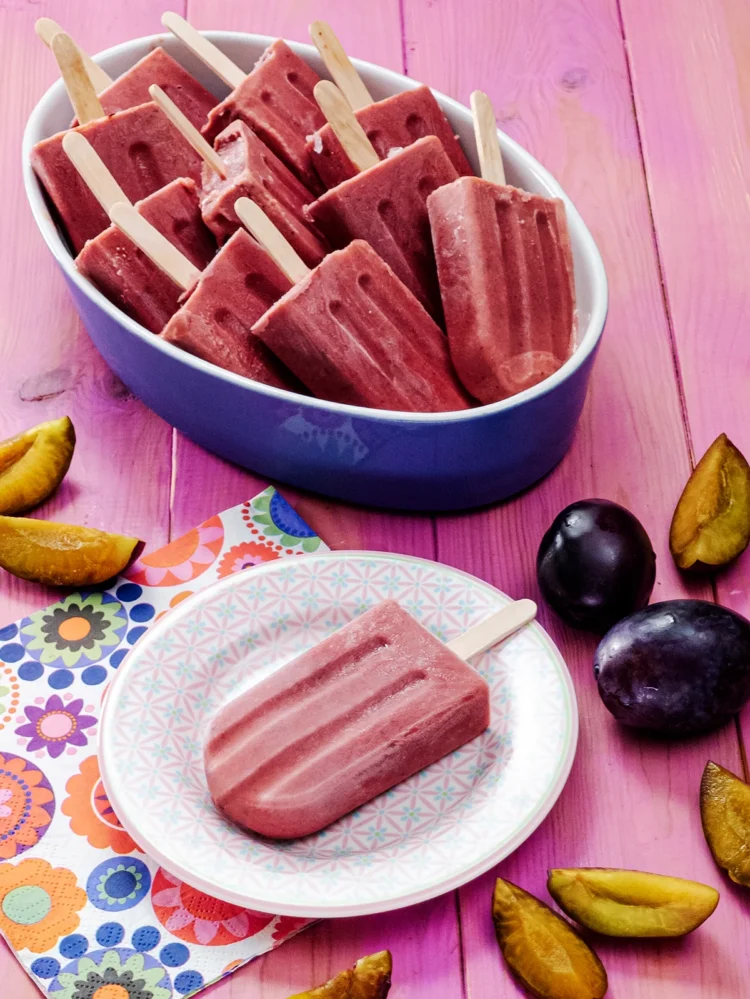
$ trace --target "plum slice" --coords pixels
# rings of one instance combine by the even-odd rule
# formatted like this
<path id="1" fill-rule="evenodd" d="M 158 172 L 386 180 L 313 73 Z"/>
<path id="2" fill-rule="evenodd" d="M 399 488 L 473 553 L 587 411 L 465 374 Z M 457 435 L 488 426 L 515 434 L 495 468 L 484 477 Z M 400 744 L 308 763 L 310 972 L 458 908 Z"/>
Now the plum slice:
<path id="1" fill-rule="evenodd" d="M 726 564 L 741 554 L 750 542 L 750 467 L 742 454 L 724 434 L 720 434 L 701 459 L 690 477 L 674 512 L 670 530 L 670 549 L 677 566 L 682 569 L 698 569 Z"/>
<path id="2" fill-rule="evenodd" d="M 750 786 L 729 771 L 709 760 L 703 773 L 700 792 L 701 818 L 705 837 L 717 865 L 726 871 L 735 883 L 750 887 Z"/>
<path id="3" fill-rule="evenodd" d="M 608 984 L 605 969 L 595 953 L 569 924 L 549 907 L 528 892 L 498 877 L 493 896 L 492 915 L 499 946 L 505 960 L 514 974 L 529 991 L 539 999 L 601 999 L 607 992 Z"/>
<path id="4" fill-rule="evenodd" d="M 362 958 L 350 969 L 345 970 L 323 985 L 303 993 L 296 994 L 289 999 L 385 999 L 390 989 L 392 968 L 392 954 L 386 950 Z"/>
<path id="5" fill-rule="evenodd" d="M 91 528 L 17 517 L 0 516 L 0 567 L 18 577 L 51 586 L 79 587 L 99 584 L 117 575 L 130 563 L 140 543 L 137 538 L 108 533 Z"/>
<path id="6" fill-rule="evenodd" d="M 719 901 L 719 893 L 712 887 L 688 880 L 637 871 L 596 868 L 550 870 L 548 877 L 548 891 L 567 915 L 582 925 L 601 934 L 618 937 L 678 937 L 693 931 L 713 913 Z"/>
<path id="7" fill-rule="evenodd" d="M 76 439 L 72 422 L 67 416 L 57 420 L 46 422 L 0 443 L 0 514 L 11 515 L 23 513 L 41 504 L 55 491 L 67 472 L 72 458 Z"/>

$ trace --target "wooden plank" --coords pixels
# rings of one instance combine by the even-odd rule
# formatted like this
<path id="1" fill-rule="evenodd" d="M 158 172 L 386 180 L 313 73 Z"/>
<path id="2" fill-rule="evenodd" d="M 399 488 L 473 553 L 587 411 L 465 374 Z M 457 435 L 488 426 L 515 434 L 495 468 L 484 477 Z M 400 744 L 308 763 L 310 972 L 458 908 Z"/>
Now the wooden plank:
<path id="1" fill-rule="evenodd" d="M 215 989 L 216 999 L 253 995 L 254 999 L 279 999 L 316 983 L 320 983 L 363 954 L 387 947 L 393 950 L 399 993 L 410 999 L 433 999 L 436 993 L 459 997 L 462 990 L 455 893 L 414 909 L 381 916 L 321 923 L 267 956 L 248 965 Z M 365 17 L 360 6 L 343 0 L 279 0 L 274 5 L 213 0 L 189 0 L 188 17 L 201 29 L 220 28 L 279 35 L 293 40 L 308 41 L 307 25 L 315 19 L 329 20 L 349 53 L 400 70 L 402 63 L 399 0 L 387 0 L 370 6 Z M 430 518 L 406 517 L 372 511 L 364 511 L 281 487 L 283 493 L 332 548 L 388 550 L 434 558 L 433 526 Z M 176 446 L 175 480 L 172 533 L 184 530 L 220 509 L 246 499 L 262 485 L 258 479 L 205 452 L 178 435 Z"/>
<path id="2" fill-rule="evenodd" d="M 0 148 L 0 178 L 4 195 L 4 232 L 12 235 L 12 252 L 7 238 L 0 276 L 0 439 L 42 421 L 68 413 L 75 424 L 78 442 L 70 472 L 55 498 L 39 510 L 39 516 L 135 534 L 158 546 L 168 538 L 171 429 L 131 396 L 104 364 L 78 321 L 63 282 L 28 212 L 20 171 L 20 145 L 23 128 L 34 103 L 57 77 L 54 57 L 34 34 L 34 22 L 41 13 L 51 16 L 73 34 L 83 46 L 94 52 L 130 36 L 157 31 L 160 7 L 150 0 L 138 0 L 108 11 L 106 18 L 90 16 L 93 10 L 71 0 L 47 0 L 43 11 L 35 4 L 0 4 L 0 61 L 6 73 L 2 144 Z M 0 604 L 3 624 L 57 599 L 59 594 L 0 574 Z M 40 994 L 0 940 L 0 991 L 16 999 L 35 999 Z"/>
<path id="3" fill-rule="evenodd" d="M 741 0 L 685 0 L 668 0 L 653 7 L 642 0 L 621 0 L 622 18 L 628 35 L 630 64 L 652 209 L 695 458 L 699 458 L 722 431 L 749 457 L 750 343 L 747 332 L 750 297 L 747 274 L 750 245 L 750 77 L 747 54 L 750 49 L 750 8 Z M 718 600 L 750 618 L 750 551 L 734 565 L 716 576 Z M 746 745 L 750 736 L 750 711 L 742 713 Z"/>
<path id="4" fill-rule="evenodd" d="M 686 587 L 674 569 L 666 545 L 672 507 L 689 471 L 689 462 L 660 283 L 617 9 L 614 0 L 507 0 L 501 6 L 474 0 L 458 5 L 428 0 L 406 0 L 406 50 L 410 74 L 465 101 L 476 86 L 493 97 L 502 126 L 553 170 L 581 210 L 602 250 L 610 281 L 611 310 L 583 419 L 572 451 L 557 470 L 535 490 L 495 510 L 437 521 L 438 558 L 488 579 L 515 596 L 537 596 L 534 567 L 536 546 L 554 515 L 569 502 L 585 496 L 605 496 L 627 505 L 645 522 L 658 554 L 656 599 L 687 594 L 708 596 L 698 583 Z M 600 703 L 590 669 L 595 642 L 559 625 L 543 607 L 540 615 L 565 654 L 577 688 L 582 720 L 580 746 L 572 777 L 552 815 L 531 840 L 499 867 L 499 872 L 545 898 L 544 877 L 548 866 L 600 865 L 633 867 L 702 879 L 724 890 L 721 904 L 712 921 L 686 941 L 674 946 L 596 943 L 610 974 L 611 994 L 636 999 L 739 996 L 745 988 L 750 940 L 745 904 L 714 869 L 700 829 L 697 801 L 699 777 L 708 756 L 734 767 L 740 762 L 734 729 L 684 744 L 657 744 L 620 730 Z M 511 981 L 497 954 L 488 910 L 493 876 L 488 874 L 460 892 L 467 992 L 472 999 L 523 994 Z M 653 41 L 655 61 L 670 45 L 667 37 Z M 665 149 L 664 168 L 675 170 L 674 151 Z M 669 120 L 669 101 L 658 99 L 662 120 Z M 658 87 L 650 82 L 642 97 L 647 106 Z M 648 33 L 649 14 L 643 2 L 643 32 Z M 696 25 L 681 9 L 692 36 Z"/>

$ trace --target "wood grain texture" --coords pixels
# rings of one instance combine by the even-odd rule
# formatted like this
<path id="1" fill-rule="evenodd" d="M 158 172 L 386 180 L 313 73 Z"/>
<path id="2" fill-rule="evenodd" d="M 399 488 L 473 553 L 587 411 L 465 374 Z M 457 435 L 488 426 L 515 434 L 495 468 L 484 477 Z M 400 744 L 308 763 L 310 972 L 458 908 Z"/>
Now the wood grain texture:
<path id="1" fill-rule="evenodd" d="M 750 458 L 750 362 L 748 261 L 750 257 L 750 24 L 750 8 L 744 0 L 666 0 L 655 8 L 643 0 L 621 0 L 622 22 L 628 38 L 630 66 L 656 235 L 696 461 L 722 431 Z M 715 578 L 719 601 L 750 618 L 750 551 Z M 750 737 L 750 711 L 742 716 L 746 746 Z"/>
<path id="2" fill-rule="evenodd" d="M 475 0 L 456 5 L 439 0 L 406 0 L 406 47 L 410 74 L 465 101 L 476 86 L 489 92 L 505 129 L 551 168 L 581 210 L 602 251 L 610 282 L 610 315 L 584 416 L 572 451 L 554 473 L 535 490 L 506 505 L 478 514 L 438 520 L 438 560 L 469 570 L 516 596 L 538 597 L 534 572 L 536 547 L 553 517 L 566 503 L 585 496 L 603 496 L 623 503 L 643 520 L 659 555 L 655 599 L 687 594 L 688 590 L 674 569 L 667 547 L 667 531 L 674 502 L 690 469 L 656 255 L 617 8 L 605 0 L 537 0 L 491 5 Z M 633 867 L 705 880 L 723 890 L 723 900 L 713 920 L 686 942 L 668 945 L 596 944 L 611 977 L 610 995 L 638 999 L 739 996 L 746 987 L 743 970 L 750 948 L 746 903 L 717 873 L 702 838 L 697 803 L 700 776 L 707 757 L 739 763 L 734 729 L 682 745 L 657 744 L 628 734 L 614 723 L 599 701 L 590 665 L 596 642 L 560 626 L 543 607 L 540 615 L 565 654 L 577 689 L 581 714 L 580 747 L 571 778 L 556 808 L 541 829 L 498 870 L 544 899 L 547 867 L 585 865 Z M 467 994 L 472 999 L 523 994 L 512 983 L 495 950 L 489 907 L 493 877 L 489 874 L 460 891 Z M 690 595 L 710 595 L 700 584 L 690 584 Z"/>

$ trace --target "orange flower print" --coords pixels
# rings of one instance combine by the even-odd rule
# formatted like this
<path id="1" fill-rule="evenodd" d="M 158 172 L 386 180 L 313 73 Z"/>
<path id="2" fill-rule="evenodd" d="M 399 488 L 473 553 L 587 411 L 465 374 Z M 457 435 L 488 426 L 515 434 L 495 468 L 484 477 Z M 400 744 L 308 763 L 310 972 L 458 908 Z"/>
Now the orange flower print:
<path id="1" fill-rule="evenodd" d="M 54 796 L 50 783 L 36 765 L 21 757 L 8 753 L 0 755 L 0 862 L 14 858 L 37 844 L 47 831 L 55 810 Z"/>
<path id="2" fill-rule="evenodd" d="M 220 561 L 218 569 L 218 577 L 223 578 L 263 562 L 279 558 L 279 553 L 274 550 L 273 545 L 254 542 L 244 542 L 234 546 L 227 551 Z"/>
<path id="3" fill-rule="evenodd" d="M 133 564 L 126 574 L 128 579 L 138 584 L 156 587 L 173 586 L 186 583 L 198 577 L 212 565 L 220 553 L 224 538 L 224 528 L 220 517 L 215 516 L 203 524 L 158 550 L 142 557 Z"/>
<path id="4" fill-rule="evenodd" d="M 62 812 L 71 818 L 70 828 L 76 834 L 87 838 L 90 845 L 99 849 L 110 849 L 121 855 L 128 854 L 138 848 L 127 832 L 123 828 L 112 808 L 100 778 L 98 759 L 95 755 L 87 758 L 80 765 L 79 772 L 69 779 L 66 785 L 68 795 L 61 807 Z"/>
<path id="5" fill-rule="evenodd" d="M 8 863 L 0 865 L 0 929 L 15 950 L 27 949 L 35 953 L 42 953 L 54 947 L 59 939 L 73 932 L 80 924 L 79 912 L 86 903 L 86 892 L 77 885 L 75 874 L 66 868 L 53 868 L 46 860 L 29 857 L 16 865 Z"/>

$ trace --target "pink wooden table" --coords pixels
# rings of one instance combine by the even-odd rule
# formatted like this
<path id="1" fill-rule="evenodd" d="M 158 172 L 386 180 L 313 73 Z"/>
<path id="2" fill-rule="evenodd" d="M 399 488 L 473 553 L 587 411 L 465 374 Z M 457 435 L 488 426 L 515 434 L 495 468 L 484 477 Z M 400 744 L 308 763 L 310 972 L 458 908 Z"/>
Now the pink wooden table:
<path id="1" fill-rule="evenodd" d="M 576 498 L 601 495 L 625 504 L 643 520 L 658 552 L 657 598 L 712 595 L 746 614 L 750 612 L 749 557 L 716 579 L 715 587 L 685 582 L 674 569 L 666 547 L 669 517 L 694 460 L 722 430 L 749 456 L 750 176 L 750 8 L 745 0 L 449 0 L 191 0 L 175 5 L 199 27 L 250 30 L 304 40 L 308 21 L 330 19 L 351 53 L 410 74 L 467 103 L 471 89 L 482 88 L 492 96 L 502 126 L 555 173 L 578 206 L 600 246 L 610 279 L 611 312 L 581 426 L 571 453 L 544 483 L 515 501 L 477 513 L 430 518 L 365 511 L 286 492 L 301 512 L 333 547 L 381 549 L 435 558 L 476 574 L 515 596 L 535 596 L 534 557 L 539 538 L 557 511 Z M 109 372 L 85 336 L 23 199 L 19 167 L 21 130 L 33 104 L 55 76 L 53 60 L 33 35 L 33 21 L 43 14 L 57 19 L 91 52 L 159 29 L 161 0 L 0 0 L 0 58 L 4 91 L 0 169 L 4 191 L 0 283 L 0 438 L 64 412 L 73 417 L 80 441 L 69 477 L 44 515 L 164 541 L 253 493 L 258 480 L 201 451 L 144 408 Z M 743 723 L 683 745 L 659 745 L 635 738 L 617 727 L 599 702 L 591 670 L 593 640 L 564 628 L 543 608 L 540 616 L 567 657 L 582 708 L 580 746 L 570 781 L 549 818 L 531 839 L 499 868 L 500 873 L 542 896 L 548 866 L 599 865 L 633 867 L 703 880 L 722 889 L 721 905 L 706 927 L 684 941 L 638 945 L 599 941 L 615 999 L 742 999 L 750 994 L 750 895 L 732 886 L 715 870 L 701 834 L 697 802 L 700 775 L 708 757 L 741 773 Z M 408 911 L 319 925 L 212 990 L 213 998 L 279 999 L 327 977 L 363 953 L 389 947 L 395 960 L 394 999 L 496 999 L 520 994 L 498 957 L 488 913 L 493 871 L 465 888 Z M 53 594 L 0 574 L 0 616 L 5 622 L 51 601 Z M 8 999 L 33 999 L 37 991 L 0 943 L 0 994 Z"/>

